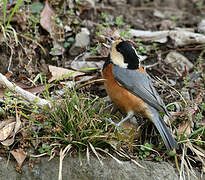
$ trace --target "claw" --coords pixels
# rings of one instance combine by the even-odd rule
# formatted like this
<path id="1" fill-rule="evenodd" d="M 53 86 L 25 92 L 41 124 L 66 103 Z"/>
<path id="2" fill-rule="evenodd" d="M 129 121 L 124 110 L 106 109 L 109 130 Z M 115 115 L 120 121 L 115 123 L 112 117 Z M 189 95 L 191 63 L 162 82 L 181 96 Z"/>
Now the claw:
<path id="1" fill-rule="evenodd" d="M 105 119 L 115 126 L 115 128 L 119 134 L 119 125 L 118 124 L 120 123 L 116 123 L 110 118 Z"/>
<path id="2" fill-rule="evenodd" d="M 127 113 L 127 116 L 118 123 L 115 123 L 111 118 L 107 118 L 107 119 L 110 123 L 115 125 L 115 130 L 116 128 L 119 133 L 119 128 L 121 125 L 122 124 L 129 119 L 133 117 L 134 113 L 131 111 Z"/>
<path id="3" fill-rule="evenodd" d="M 110 122 L 112 124 L 116 125 L 116 123 L 110 118 L 106 118 L 106 120 Z"/>

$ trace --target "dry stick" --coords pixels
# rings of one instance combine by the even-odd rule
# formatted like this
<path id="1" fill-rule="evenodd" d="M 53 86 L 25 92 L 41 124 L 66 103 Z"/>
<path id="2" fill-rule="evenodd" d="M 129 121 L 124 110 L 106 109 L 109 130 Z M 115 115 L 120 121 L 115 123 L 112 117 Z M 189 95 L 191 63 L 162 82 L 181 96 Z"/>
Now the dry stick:
<path id="1" fill-rule="evenodd" d="M 37 105 L 38 106 L 42 106 L 49 105 L 47 106 L 51 107 L 51 104 L 46 100 L 34 95 L 34 94 L 31 93 L 23 89 L 16 85 L 15 85 L 7 79 L 4 75 L 0 73 L 0 84 L 6 87 L 19 96 L 28 101 Z"/>
<path id="2" fill-rule="evenodd" d="M 189 47 L 181 48 L 177 48 L 173 50 L 173 49 L 165 51 L 160 54 L 163 54 L 161 55 L 166 54 L 170 52 L 183 51 L 198 51 L 205 50 L 205 46 L 204 48 L 203 45 L 198 45 L 195 47 Z"/>

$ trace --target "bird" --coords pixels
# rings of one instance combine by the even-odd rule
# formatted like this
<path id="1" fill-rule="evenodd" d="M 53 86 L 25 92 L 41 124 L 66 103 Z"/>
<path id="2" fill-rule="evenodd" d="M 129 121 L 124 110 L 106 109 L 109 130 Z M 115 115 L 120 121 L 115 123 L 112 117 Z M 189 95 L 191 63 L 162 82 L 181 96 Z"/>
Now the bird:
<path id="1" fill-rule="evenodd" d="M 118 128 L 126 121 L 132 118 L 134 115 L 139 114 L 153 122 L 160 134 L 168 151 L 178 148 L 178 143 L 172 135 L 166 124 L 158 112 L 163 112 L 170 116 L 163 101 L 160 97 L 156 90 L 153 86 L 150 78 L 143 68 L 140 63 L 141 59 L 133 45 L 130 41 L 119 39 L 115 41 L 107 37 L 107 41 L 111 44 L 110 49 L 109 55 L 107 57 L 102 69 L 102 75 L 107 93 L 114 104 L 124 113 L 126 113 L 126 117 L 120 121 L 121 122 L 116 123 L 110 119 L 107 120 L 116 125 L 116 128 Z"/>

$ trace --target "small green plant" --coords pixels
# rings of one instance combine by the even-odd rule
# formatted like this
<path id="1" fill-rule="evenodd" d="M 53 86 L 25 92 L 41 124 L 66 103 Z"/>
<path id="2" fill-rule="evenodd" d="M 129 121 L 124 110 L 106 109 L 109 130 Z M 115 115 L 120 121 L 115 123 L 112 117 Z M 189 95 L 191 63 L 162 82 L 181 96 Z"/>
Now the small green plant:
<path id="1" fill-rule="evenodd" d="M 188 76 L 185 77 L 183 82 L 185 87 L 188 85 L 189 85 L 190 81 L 190 77 Z"/>
<path id="2" fill-rule="evenodd" d="M 102 19 L 106 21 L 108 16 L 106 12 L 102 12 L 101 15 Z"/>
<path id="3" fill-rule="evenodd" d="M 100 52 L 102 48 L 100 43 L 97 43 L 97 45 L 93 47 L 90 48 L 90 51 L 92 55 L 97 55 L 98 53 L 99 52 Z"/>
<path id="4" fill-rule="evenodd" d="M 156 51 L 158 50 L 157 43 L 153 43 L 152 45 L 152 49 L 154 52 L 158 52 Z"/>
<path id="5" fill-rule="evenodd" d="M 30 14 L 28 18 L 28 26 L 27 31 L 25 35 L 31 36 L 31 38 L 34 34 L 35 36 L 35 38 L 38 39 L 41 37 L 39 35 L 38 37 L 39 26 L 40 18 L 40 14 L 35 14 L 37 15 Z"/>
<path id="6" fill-rule="evenodd" d="M 117 25 L 119 27 L 124 25 L 125 24 L 123 20 L 122 16 L 118 16 L 115 21 L 115 23 L 114 21 L 115 25 Z"/>
<path id="7" fill-rule="evenodd" d="M 161 156 L 155 156 L 155 160 L 159 162 L 161 162 L 163 160 Z"/>
<path id="8" fill-rule="evenodd" d="M 68 13 L 70 16 L 74 16 L 75 14 L 75 13 L 74 9 L 70 9 L 68 12 Z"/>
<path id="9" fill-rule="evenodd" d="M 69 37 L 64 43 L 64 47 L 67 48 L 71 46 L 71 44 L 76 40 L 72 37 Z"/>
<path id="10" fill-rule="evenodd" d="M 175 109 L 175 105 L 173 103 L 169 104 L 169 106 L 167 108 L 167 110 L 172 111 L 176 110 Z"/>
<path id="11" fill-rule="evenodd" d="M 92 47 L 90 48 L 90 52 L 92 55 L 96 55 L 97 53 L 96 47 Z"/>
<path id="12" fill-rule="evenodd" d="M 48 153 L 46 154 L 51 155 L 51 146 L 47 145 L 48 144 L 43 143 L 41 148 L 39 150 L 40 153 Z"/>
<path id="13" fill-rule="evenodd" d="M 167 155 L 171 156 L 169 157 L 174 157 L 176 155 L 176 151 L 171 151 L 167 152 Z"/>
<path id="14" fill-rule="evenodd" d="M 176 16 L 172 16 L 171 19 L 173 23 L 176 23 L 177 17 Z"/>
<path id="15" fill-rule="evenodd" d="M 202 1 L 199 1 L 196 3 L 196 7 L 201 10 L 204 6 L 204 2 L 201 0 Z"/>
<path id="16" fill-rule="evenodd" d="M 139 42 L 138 40 L 137 45 L 138 47 L 137 52 L 140 54 L 146 54 L 147 52 L 145 48 L 143 46 L 140 40 Z"/>
<path id="17" fill-rule="evenodd" d="M 103 26 L 108 27 L 111 25 L 113 25 L 113 17 L 105 12 L 103 12 L 102 11 L 101 16 L 103 20 L 103 24 L 102 22 Z"/>
<path id="18" fill-rule="evenodd" d="M 126 25 L 125 30 L 120 30 L 120 37 L 129 38 L 131 38 L 131 34 L 129 33 L 130 27 L 130 25 Z"/>
<path id="19" fill-rule="evenodd" d="M 35 2 L 31 4 L 31 13 L 38 13 L 38 14 L 42 11 L 43 7 L 43 4 L 39 2 Z"/>
<path id="20" fill-rule="evenodd" d="M 140 148 L 141 151 L 139 153 L 139 157 L 140 159 L 144 159 L 148 157 L 149 155 L 150 157 L 150 152 L 154 146 L 153 144 L 145 143 L 143 147 L 142 145 Z"/>

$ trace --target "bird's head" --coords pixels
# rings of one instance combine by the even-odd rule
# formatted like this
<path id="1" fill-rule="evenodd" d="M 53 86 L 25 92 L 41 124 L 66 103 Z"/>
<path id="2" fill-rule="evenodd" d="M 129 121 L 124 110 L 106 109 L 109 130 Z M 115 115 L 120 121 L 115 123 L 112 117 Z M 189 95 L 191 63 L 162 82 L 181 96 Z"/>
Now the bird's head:
<path id="1" fill-rule="evenodd" d="M 112 63 L 124 68 L 133 69 L 138 69 L 140 64 L 140 57 L 137 53 L 137 52 L 134 47 L 129 41 L 119 40 L 114 41 L 109 38 L 106 38 L 109 42 L 111 45 L 110 57 L 112 62 Z"/>

